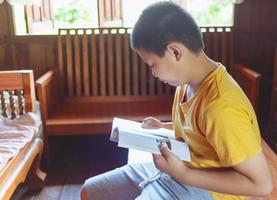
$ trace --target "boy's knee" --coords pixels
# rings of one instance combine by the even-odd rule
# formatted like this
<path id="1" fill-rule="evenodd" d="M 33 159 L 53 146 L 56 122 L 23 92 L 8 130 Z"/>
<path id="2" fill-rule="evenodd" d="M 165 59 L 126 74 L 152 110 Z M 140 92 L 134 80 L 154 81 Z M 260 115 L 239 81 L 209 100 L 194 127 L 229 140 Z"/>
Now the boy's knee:
<path id="1" fill-rule="evenodd" d="M 99 191 L 99 187 L 96 187 L 100 184 L 96 181 L 98 180 L 94 178 L 91 178 L 87 179 L 81 188 L 80 194 L 81 200 L 90 200 L 99 199 L 99 196 L 101 192 Z"/>
<path id="2" fill-rule="evenodd" d="M 81 200 L 90 200 L 90 195 L 88 195 L 89 191 L 89 189 L 87 181 L 83 184 L 83 185 L 81 189 L 80 194 Z"/>
<path id="3" fill-rule="evenodd" d="M 84 184 L 81 189 L 80 196 L 81 196 L 81 200 L 88 200 L 86 190 L 84 186 Z"/>

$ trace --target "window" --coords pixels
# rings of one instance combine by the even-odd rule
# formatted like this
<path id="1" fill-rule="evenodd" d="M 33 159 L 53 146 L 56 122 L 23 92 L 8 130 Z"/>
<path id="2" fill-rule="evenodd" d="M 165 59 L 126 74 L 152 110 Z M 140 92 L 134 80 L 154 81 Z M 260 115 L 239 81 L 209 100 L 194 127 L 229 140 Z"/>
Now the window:
<path id="1" fill-rule="evenodd" d="M 138 17 L 143 9 L 150 4 L 161 0 L 42 0 L 40 5 L 13 5 L 15 24 L 16 35 L 29 33 L 30 34 L 56 34 L 59 28 L 102 27 L 133 27 Z M 234 0 L 171 0 L 186 8 L 194 17 L 200 26 L 233 26 L 234 4 Z"/>
<path id="2" fill-rule="evenodd" d="M 177 3 L 182 6 L 189 11 L 197 22 L 199 26 L 233 26 L 234 4 L 234 0 L 204 0 L 206 1 L 200 0 L 170 0 Z M 154 2 L 161 1 L 159 0 L 123 0 L 123 21 L 125 27 L 133 27 L 138 17 L 143 9 L 148 5 Z"/>
<path id="3" fill-rule="evenodd" d="M 187 4 L 187 10 L 192 14 L 194 18 L 200 26 L 233 26 L 234 10 L 234 4 L 232 0 L 204 0 L 206 1 L 200 0 L 189 0 Z"/>

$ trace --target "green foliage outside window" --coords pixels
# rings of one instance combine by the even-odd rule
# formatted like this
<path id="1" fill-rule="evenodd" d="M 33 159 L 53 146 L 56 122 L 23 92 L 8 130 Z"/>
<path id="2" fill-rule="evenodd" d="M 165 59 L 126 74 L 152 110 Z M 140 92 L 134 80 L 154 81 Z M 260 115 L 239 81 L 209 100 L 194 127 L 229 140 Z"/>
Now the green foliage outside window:
<path id="1" fill-rule="evenodd" d="M 193 16 L 197 22 L 200 26 L 232 26 L 233 24 L 233 14 L 234 4 L 233 0 L 204 0 L 206 1 L 200 0 L 193 0 L 189 1 L 189 11 Z"/>
<path id="2" fill-rule="evenodd" d="M 78 21 L 90 22 L 91 20 L 91 18 L 88 10 L 81 4 L 79 0 L 70 0 L 70 1 L 66 3 L 69 5 L 66 5 L 63 7 L 58 8 L 55 12 L 54 17 L 55 20 L 64 22 L 68 23 L 73 24 Z"/>

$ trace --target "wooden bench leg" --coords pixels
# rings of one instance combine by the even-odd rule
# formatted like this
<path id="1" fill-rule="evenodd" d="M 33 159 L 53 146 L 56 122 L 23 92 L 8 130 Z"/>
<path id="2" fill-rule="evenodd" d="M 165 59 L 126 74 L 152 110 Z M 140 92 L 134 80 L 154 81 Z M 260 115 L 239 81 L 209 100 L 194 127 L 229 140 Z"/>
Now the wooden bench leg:
<path id="1" fill-rule="evenodd" d="M 42 172 L 40 168 L 40 164 L 42 153 L 42 151 L 40 151 L 34 160 L 34 162 L 33 162 L 30 170 L 27 176 L 26 182 L 28 185 L 30 189 L 34 190 L 38 190 L 43 188 L 45 181 L 46 177 L 46 173 Z"/>

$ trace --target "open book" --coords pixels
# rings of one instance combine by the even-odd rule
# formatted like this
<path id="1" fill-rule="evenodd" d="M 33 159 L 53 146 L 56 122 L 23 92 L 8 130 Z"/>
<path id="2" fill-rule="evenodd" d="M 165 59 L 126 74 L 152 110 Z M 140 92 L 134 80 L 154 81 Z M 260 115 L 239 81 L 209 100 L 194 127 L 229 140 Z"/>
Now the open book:
<path id="1" fill-rule="evenodd" d="M 176 155 L 181 159 L 186 161 L 190 161 L 190 154 L 189 149 L 186 143 L 179 141 L 175 140 L 174 135 L 174 131 L 167 129 L 162 128 L 158 129 L 148 129 L 142 128 L 141 123 L 124 119 L 118 118 L 114 118 L 113 121 L 111 133 L 110 138 L 111 141 L 117 142 L 119 147 L 130 148 L 153 153 L 157 154 L 161 154 L 159 149 L 158 144 L 163 141 L 167 143 L 172 152 Z"/>

